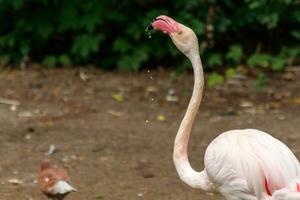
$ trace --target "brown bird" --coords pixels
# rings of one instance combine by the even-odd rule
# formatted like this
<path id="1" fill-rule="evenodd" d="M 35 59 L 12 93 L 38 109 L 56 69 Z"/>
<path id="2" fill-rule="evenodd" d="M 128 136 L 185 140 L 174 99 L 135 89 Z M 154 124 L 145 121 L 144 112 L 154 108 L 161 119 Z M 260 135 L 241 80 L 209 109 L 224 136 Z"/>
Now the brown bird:
<path id="1" fill-rule="evenodd" d="M 54 200 L 63 200 L 66 196 L 69 193 L 73 191 L 78 191 L 70 185 L 69 181 L 69 177 L 67 173 L 64 169 L 58 168 L 50 163 L 50 161 L 46 159 L 42 162 L 40 170 L 38 174 L 38 182 L 42 191 L 49 199 Z"/>

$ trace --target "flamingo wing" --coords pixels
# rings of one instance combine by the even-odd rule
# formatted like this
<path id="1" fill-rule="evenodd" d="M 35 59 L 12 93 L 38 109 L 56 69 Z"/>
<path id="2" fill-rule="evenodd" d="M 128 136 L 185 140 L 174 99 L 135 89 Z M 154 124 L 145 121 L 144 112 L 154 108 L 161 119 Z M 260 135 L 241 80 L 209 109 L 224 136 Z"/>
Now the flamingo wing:
<path id="1" fill-rule="evenodd" d="M 258 130 L 252 129 L 246 129 L 244 130 L 234 130 L 223 133 L 210 144 L 205 154 L 205 168 L 210 178 L 217 186 L 223 195 L 227 197 L 235 196 L 241 199 L 264 199 L 270 198 L 275 191 L 286 188 L 297 192 L 297 181 L 300 176 L 300 167 L 299 162 L 295 156 L 287 146 L 278 140 L 268 134 Z"/>

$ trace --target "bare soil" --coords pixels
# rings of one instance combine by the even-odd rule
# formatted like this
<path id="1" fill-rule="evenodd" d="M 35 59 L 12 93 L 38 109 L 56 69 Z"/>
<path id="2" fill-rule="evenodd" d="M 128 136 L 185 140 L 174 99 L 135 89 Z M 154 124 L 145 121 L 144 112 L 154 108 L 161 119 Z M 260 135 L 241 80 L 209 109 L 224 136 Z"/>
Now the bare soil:
<path id="1" fill-rule="evenodd" d="M 36 175 L 42 159 L 48 157 L 57 165 L 66 167 L 71 177 L 74 187 L 78 188 L 79 192 L 70 194 L 66 199 L 72 200 L 95 199 L 120 200 L 142 199 L 153 200 L 186 199 L 201 200 L 199 199 L 218 200 L 224 199 L 218 195 L 212 195 L 190 188 L 179 180 L 172 162 L 172 151 L 174 138 L 190 97 L 194 76 L 190 73 L 182 74 L 174 82 L 169 71 L 154 71 L 132 74 L 128 73 L 104 72 L 93 69 L 49 69 L 33 68 L 25 70 L 2 70 L 0 74 L 0 97 L 19 101 L 21 106 L 11 106 L 0 103 L 0 200 L 27 200 L 46 199 L 40 191 L 36 182 Z M 259 93 L 255 92 L 255 80 L 249 78 L 228 80 L 222 87 L 206 88 L 200 111 L 195 123 L 189 146 L 189 153 L 192 166 L 199 171 L 203 166 L 203 155 L 206 147 L 213 138 L 228 129 L 256 128 L 268 132 L 284 142 L 300 157 L 300 73 L 290 72 L 282 75 L 274 75 L 269 78 L 269 84 Z M 170 88 L 175 91 L 175 95 L 179 97 L 178 102 L 166 101 L 166 96 Z M 50 156 L 45 155 L 51 145 L 55 145 L 56 151 Z"/>

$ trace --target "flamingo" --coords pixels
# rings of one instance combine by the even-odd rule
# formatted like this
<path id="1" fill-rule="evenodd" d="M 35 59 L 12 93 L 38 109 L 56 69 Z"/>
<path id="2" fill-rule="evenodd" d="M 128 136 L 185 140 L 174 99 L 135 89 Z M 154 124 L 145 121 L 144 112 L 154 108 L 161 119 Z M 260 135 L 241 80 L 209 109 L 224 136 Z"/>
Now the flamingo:
<path id="1" fill-rule="evenodd" d="M 193 123 L 199 108 L 201 102 L 204 84 L 204 80 L 203 69 L 199 53 L 198 40 L 196 35 L 193 30 L 186 26 L 165 15 L 161 15 L 154 19 L 148 27 L 148 29 L 159 30 L 168 35 L 177 48 L 189 59 L 192 65 L 194 73 L 194 81 L 193 92 L 185 114 L 180 125 L 175 139 L 173 155 L 173 160 L 180 179 L 191 187 L 201 189 L 208 192 L 221 193 L 228 200 L 300 200 L 300 167 L 299 162 L 290 149 L 282 142 L 268 134 L 262 131 L 254 129 L 232 130 L 224 132 L 214 139 L 208 146 L 205 152 L 204 161 L 204 169 L 200 172 L 194 170 L 189 163 L 187 149 Z"/>
<path id="2" fill-rule="evenodd" d="M 61 200 L 65 198 L 67 194 L 73 191 L 77 191 L 76 189 L 72 187 L 69 183 L 69 177 L 66 171 L 65 170 L 52 165 L 48 159 L 46 159 L 42 162 L 40 170 L 38 174 L 38 182 L 43 193 L 51 200 Z"/>

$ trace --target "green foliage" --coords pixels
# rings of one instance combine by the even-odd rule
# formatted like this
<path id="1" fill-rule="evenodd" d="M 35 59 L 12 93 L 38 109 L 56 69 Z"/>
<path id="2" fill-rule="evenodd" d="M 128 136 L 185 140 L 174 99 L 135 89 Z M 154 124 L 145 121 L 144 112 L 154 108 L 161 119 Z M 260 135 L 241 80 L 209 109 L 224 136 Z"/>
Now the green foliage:
<path id="1" fill-rule="evenodd" d="M 64 55 L 60 55 L 58 58 L 58 63 L 59 63 L 64 66 L 70 65 L 71 63 L 71 61 L 68 55 L 62 54 Z"/>
<path id="2" fill-rule="evenodd" d="M 231 61 L 235 63 L 238 63 L 241 59 L 243 55 L 243 50 L 241 46 L 236 44 L 235 45 L 231 45 L 229 48 L 229 50 L 226 55 L 226 59 L 229 61 Z"/>
<path id="3" fill-rule="evenodd" d="M 269 1 L 265 0 L 219 1 L 205 1 L 191 0 L 187 2 L 179 0 L 175 0 L 171 3 L 167 1 L 147 1 L 135 0 L 131 1 L 119 0 L 92 0 L 88 1 L 78 0 L 67 0 L 63 1 L 55 0 L 16 0 L 6 1 L 0 0 L 0 64 L 19 64 L 25 57 L 29 57 L 31 61 L 42 63 L 47 66 L 63 66 L 73 64 L 93 64 L 106 69 L 117 68 L 121 70 L 139 70 L 141 66 L 155 66 L 159 64 L 173 66 L 182 66 L 181 69 L 185 69 L 186 65 L 180 65 L 185 59 L 164 34 L 152 35 L 151 41 L 143 29 L 157 16 L 163 14 L 168 15 L 192 28 L 198 36 L 203 63 L 211 69 L 222 66 L 233 66 L 245 63 L 251 67 L 265 67 L 275 71 L 280 71 L 287 65 L 292 63 L 293 59 L 300 56 L 300 49 L 299 45 L 300 37 L 300 2 L 291 0 Z M 219 80 L 211 82 L 221 82 L 215 73 L 211 79 Z M 233 74 L 230 70 L 227 75 Z"/>
<path id="4" fill-rule="evenodd" d="M 74 41 L 72 46 L 71 49 L 72 54 L 77 55 L 84 59 L 88 57 L 91 53 L 96 52 L 94 53 L 98 52 L 99 45 L 102 40 L 103 40 L 103 36 L 100 34 L 96 35 L 92 35 L 84 34 L 83 35 L 79 35 L 74 38 Z"/>
<path id="5" fill-rule="evenodd" d="M 234 77 L 237 73 L 235 69 L 231 68 L 228 68 L 225 73 L 226 78 L 230 78 Z"/>
<path id="6" fill-rule="evenodd" d="M 212 87 L 223 84 L 224 82 L 224 80 L 223 76 L 217 73 L 213 72 L 214 73 L 210 73 L 208 76 L 208 86 L 211 87 Z"/>
<path id="7" fill-rule="evenodd" d="M 255 54 L 251 55 L 247 61 L 248 66 L 253 67 L 258 66 L 262 66 L 266 67 L 268 66 L 270 61 L 273 58 L 268 54 Z"/>
<path id="8" fill-rule="evenodd" d="M 208 56 L 207 63 L 209 66 L 218 66 L 222 65 L 222 56 L 220 54 L 214 53 L 212 54 L 211 54 Z"/>
<path id="9" fill-rule="evenodd" d="M 271 61 L 271 68 L 272 70 L 277 71 L 283 70 L 284 66 L 286 62 L 287 61 L 283 58 L 278 57 L 274 57 Z"/>
<path id="10" fill-rule="evenodd" d="M 256 92 L 260 92 L 264 87 L 267 83 L 267 79 L 266 75 L 262 72 L 261 71 L 258 75 L 255 86 L 255 90 Z"/>
<path id="11" fill-rule="evenodd" d="M 43 63 L 45 65 L 49 67 L 54 67 L 56 65 L 56 61 L 57 61 L 55 56 L 48 56 L 44 58 Z"/>

